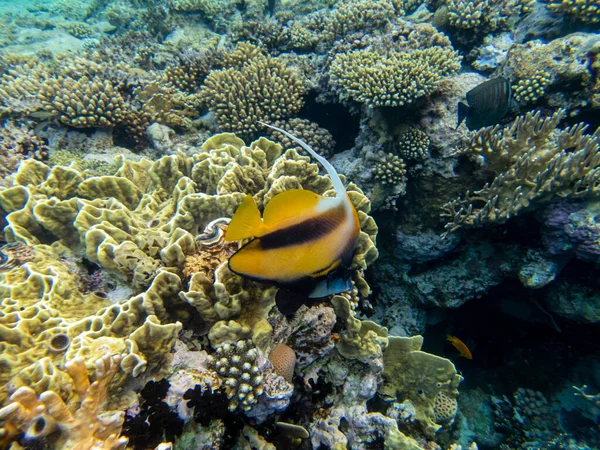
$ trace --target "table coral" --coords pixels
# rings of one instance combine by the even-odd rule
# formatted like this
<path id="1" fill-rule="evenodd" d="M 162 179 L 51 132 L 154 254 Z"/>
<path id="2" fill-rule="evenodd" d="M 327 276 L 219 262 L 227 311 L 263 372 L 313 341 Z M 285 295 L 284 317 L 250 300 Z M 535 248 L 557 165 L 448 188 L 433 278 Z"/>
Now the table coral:
<path id="1" fill-rule="evenodd" d="M 468 144 L 460 150 L 458 154 L 475 153 L 485 157 L 485 167 L 496 175 L 495 179 L 476 192 L 467 191 L 465 195 L 444 205 L 443 216 L 451 219 L 446 226 L 446 234 L 464 226 L 480 226 L 490 223 L 504 223 L 511 217 L 550 200 L 554 196 L 573 199 L 586 197 L 598 192 L 600 181 L 600 154 L 598 150 L 599 134 L 590 135 L 585 133 L 587 126 L 580 124 L 564 129 L 556 128 L 566 112 L 560 110 L 552 116 L 543 118 L 539 112 L 521 116 L 511 125 L 503 128 L 499 126 L 485 128 L 475 133 Z"/>

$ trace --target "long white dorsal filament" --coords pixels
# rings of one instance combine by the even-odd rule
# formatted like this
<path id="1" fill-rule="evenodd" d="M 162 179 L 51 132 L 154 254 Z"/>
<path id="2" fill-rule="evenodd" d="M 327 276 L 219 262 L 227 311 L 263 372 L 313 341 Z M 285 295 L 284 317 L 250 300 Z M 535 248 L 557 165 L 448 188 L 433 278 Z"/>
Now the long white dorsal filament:
<path id="1" fill-rule="evenodd" d="M 310 146 L 300 139 L 288 132 L 278 127 L 259 121 L 258 123 L 282 133 L 304 148 L 311 155 L 320 162 L 330 176 L 335 190 L 339 198 L 344 198 L 346 194 L 345 188 L 336 170 L 328 161 L 313 150 Z"/>

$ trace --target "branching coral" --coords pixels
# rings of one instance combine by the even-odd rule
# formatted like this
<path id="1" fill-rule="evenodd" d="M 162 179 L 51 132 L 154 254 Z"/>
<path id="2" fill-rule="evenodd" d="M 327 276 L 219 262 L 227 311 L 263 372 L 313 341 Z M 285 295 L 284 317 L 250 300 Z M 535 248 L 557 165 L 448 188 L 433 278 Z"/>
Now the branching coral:
<path id="1" fill-rule="evenodd" d="M 257 120 L 271 122 L 292 116 L 297 113 L 303 104 L 304 87 L 291 70 L 286 67 L 279 59 L 266 56 L 259 55 L 251 57 L 239 66 L 210 72 L 201 90 L 201 96 L 215 116 L 222 129 L 235 132 L 247 136 L 254 134 L 258 129 Z"/>
<path id="2" fill-rule="evenodd" d="M 535 0 L 447 0 L 446 4 L 448 12 L 448 21 L 451 26 L 462 29 L 471 29 L 486 28 L 492 30 L 509 27 L 520 15 L 527 14 L 532 11 L 535 4 Z"/>
<path id="3" fill-rule="evenodd" d="M 283 121 L 276 121 L 272 124 L 283 129 L 298 137 L 304 141 L 322 156 L 327 157 L 331 155 L 335 146 L 335 142 L 329 131 L 320 127 L 315 123 L 308 120 L 295 118 Z M 269 129 L 269 133 L 273 140 L 281 144 L 283 148 L 288 149 L 292 148 L 301 151 L 301 148 L 294 142 L 286 136 L 279 132 Z"/>
<path id="4" fill-rule="evenodd" d="M 349 99 L 372 106 L 400 106 L 411 103 L 421 97 L 433 92 L 442 79 L 457 72 L 460 67 L 460 56 L 450 47 L 432 47 L 422 50 L 415 50 L 409 53 L 397 52 L 382 54 L 366 50 L 362 50 L 336 55 L 330 68 L 331 82 L 341 88 L 341 99 Z"/>
<path id="5" fill-rule="evenodd" d="M 374 172 L 375 180 L 385 184 L 395 185 L 404 182 L 406 173 L 406 167 L 403 160 L 399 157 L 390 153 L 385 158 L 382 162 L 377 164 L 374 168 Z"/>
<path id="6" fill-rule="evenodd" d="M 40 110 L 42 107 L 41 103 L 36 96 L 39 91 L 42 84 L 49 76 L 48 68 L 37 60 L 34 59 L 30 61 L 21 61 L 9 64 L 0 77 L 0 116 L 5 114 L 22 113 L 28 114 Z"/>
<path id="7" fill-rule="evenodd" d="M 600 153 L 598 149 L 600 138 L 597 131 L 594 135 L 585 134 L 587 126 L 582 123 L 566 129 L 557 129 L 558 124 L 565 114 L 563 109 L 552 116 L 544 119 L 539 112 L 521 116 L 511 125 L 504 128 L 498 126 L 485 128 L 474 134 L 470 141 L 458 154 L 472 153 L 479 154 L 485 158 L 485 168 L 496 174 L 495 179 L 480 190 L 468 192 L 462 197 L 444 205 L 443 216 L 451 219 L 446 226 L 446 234 L 465 226 L 480 226 L 490 223 L 504 223 L 511 217 L 545 202 L 554 197 L 582 198 L 600 192 Z"/>
<path id="8" fill-rule="evenodd" d="M 45 110 L 57 116 L 62 123 L 78 128 L 95 127 L 108 128 L 122 122 L 126 113 L 127 107 L 123 98 L 110 81 L 101 79 L 97 77 L 90 79 L 84 76 L 77 80 L 67 76 L 47 79 L 41 86 L 39 94 Z"/>
<path id="9" fill-rule="evenodd" d="M 411 127 L 408 131 L 402 134 L 399 139 L 399 153 L 404 159 L 423 160 L 429 157 L 430 138 L 424 131 Z"/>
<path id="10" fill-rule="evenodd" d="M 597 0 L 547 0 L 548 8 L 552 11 L 557 12 L 566 13 L 575 18 L 588 23 L 596 23 L 600 22 L 600 2 Z"/>
<path id="11" fill-rule="evenodd" d="M 383 0 L 350 0 L 352 1 L 340 2 L 331 15 L 327 18 L 324 34 L 330 33 L 333 39 L 335 39 L 354 31 L 380 27 L 389 21 L 394 14 L 394 6 L 391 1 Z"/>
<path id="12" fill-rule="evenodd" d="M 535 73 L 531 77 L 519 80 L 517 84 L 513 88 L 514 99 L 518 102 L 527 103 L 534 103 L 540 99 L 545 94 L 548 87 L 552 83 L 552 78 L 550 73 L 544 70 L 540 70 Z"/>
<path id="13" fill-rule="evenodd" d="M 241 340 L 233 344 L 224 344 L 216 349 L 215 355 L 208 357 L 208 367 L 224 379 L 224 384 L 229 402 L 229 409 L 233 411 L 239 408 L 245 411 L 249 411 L 257 402 L 259 397 L 263 394 L 264 390 L 263 385 L 263 376 L 257 362 L 259 355 L 258 350 L 253 346 L 252 341 Z"/>
<path id="14" fill-rule="evenodd" d="M 489 15 L 491 7 L 487 0 L 448 0 L 447 2 L 449 24 L 457 28 L 470 29 L 475 28 L 483 23 L 486 19 L 486 15 Z"/>
<path id="15" fill-rule="evenodd" d="M 18 127 L 12 122 L 5 123 L 0 131 L 0 158 L 1 162 L 0 169 L 0 184 L 6 183 L 9 176 L 15 172 L 21 159 L 32 158 L 42 161 L 48 159 L 48 148 L 45 141 L 34 133 L 30 128 L 23 123 Z"/>

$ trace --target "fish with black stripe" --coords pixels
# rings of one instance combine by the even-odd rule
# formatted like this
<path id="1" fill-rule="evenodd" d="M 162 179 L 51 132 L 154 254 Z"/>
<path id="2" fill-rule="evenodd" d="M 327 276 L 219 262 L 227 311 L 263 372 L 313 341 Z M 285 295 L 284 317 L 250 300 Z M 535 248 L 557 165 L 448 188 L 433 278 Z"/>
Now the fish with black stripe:
<path id="1" fill-rule="evenodd" d="M 293 314 L 303 304 L 309 304 L 318 298 L 351 290 L 351 274 L 349 269 L 357 244 L 360 232 L 360 225 L 358 215 L 337 172 L 327 160 L 319 155 L 303 141 L 284 130 L 261 122 L 264 125 L 285 134 L 321 163 L 330 176 L 336 193 L 335 197 L 324 197 L 309 190 L 299 189 L 288 190 L 274 196 L 265 206 L 262 217 L 256 203 L 251 195 L 247 195 L 236 211 L 226 231 L 225 241 L 235 241 L 251 238 L 255 238 L 243 246 L 229 259 L 229 267 L 232 272 L 251 279 L 277 283 L 280 287 L 276 300 L 278 309 L 285 315 Z"/>

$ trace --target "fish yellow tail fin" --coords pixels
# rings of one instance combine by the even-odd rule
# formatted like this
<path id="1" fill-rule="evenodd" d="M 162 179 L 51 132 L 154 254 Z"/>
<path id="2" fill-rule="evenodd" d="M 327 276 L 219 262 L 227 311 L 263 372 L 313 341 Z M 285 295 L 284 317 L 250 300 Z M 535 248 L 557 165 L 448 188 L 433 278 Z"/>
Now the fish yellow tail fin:
<path id="1" fill-rule="evenodd" d="M 251 195 L 247 195 L 236 211 L 227 229 L 225 236 L 225 241 L 235 241 L 253 237 L 259 237 L 265 234 L 269 230 L 262 221 L 261 216 L 255 201 Z"/>

